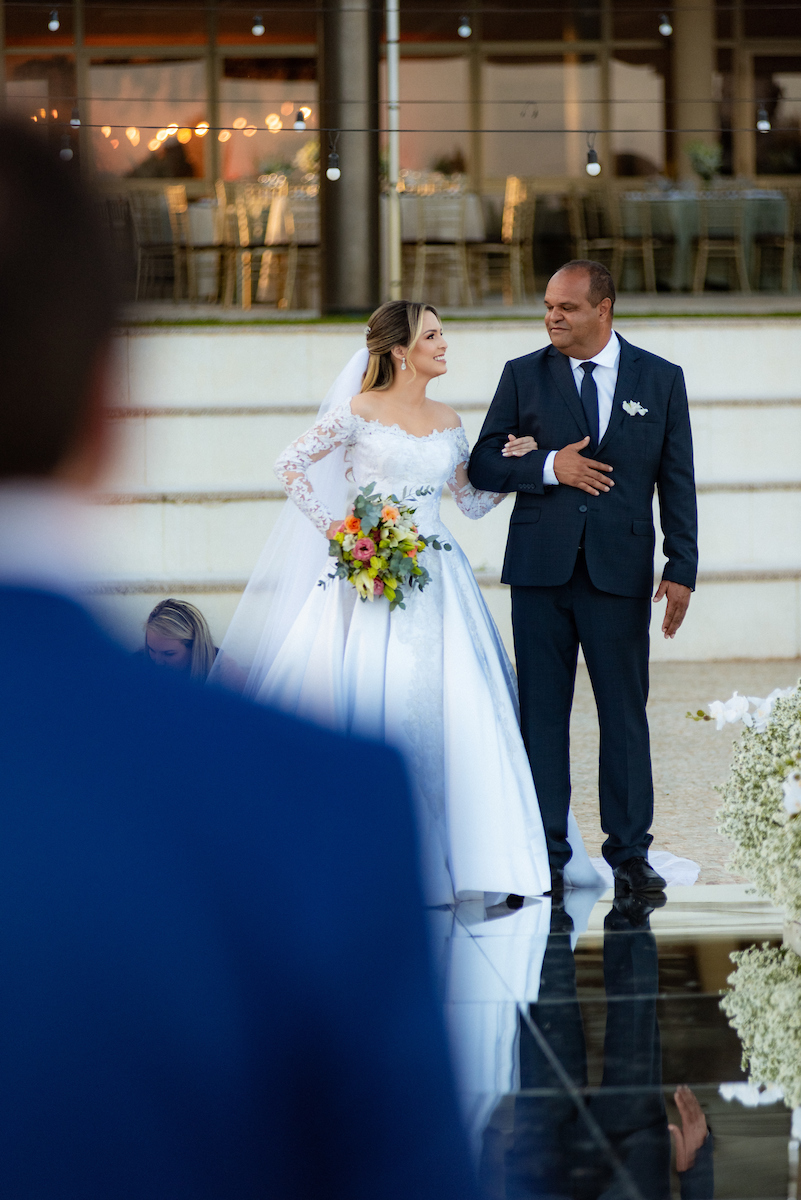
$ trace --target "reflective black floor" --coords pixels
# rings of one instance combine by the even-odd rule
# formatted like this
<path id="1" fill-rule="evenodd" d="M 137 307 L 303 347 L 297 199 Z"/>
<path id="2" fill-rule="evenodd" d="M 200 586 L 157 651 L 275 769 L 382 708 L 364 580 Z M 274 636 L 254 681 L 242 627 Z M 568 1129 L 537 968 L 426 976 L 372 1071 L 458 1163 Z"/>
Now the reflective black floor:
<path id="1" fill-rule="evenodd" d="M 686 899 L 673 918 L 670 906 L 650 916 L 640 905 L 587 892 L 568 893 L 564 906 L 536 899 L 515 912 L 490 897 L 430 913 L 440 959 L 445 1007 L 465 1112 L 483 1188 L 489 1200 L 521 1200 L 528 1197 L 580 1200 L 712 1200 L 786 1200 L 797 1195 L 797 1144 L 791 1141 L 791 1114 L 781 1101 L 747 1108 L 722 1085 L 744 1081 L 739 1041 L 718 1004 L 732 966 L 729 952 L 753 944 L 754 911 L 710 904 L 688 914 L 685 889 L 678 889 Z"/>

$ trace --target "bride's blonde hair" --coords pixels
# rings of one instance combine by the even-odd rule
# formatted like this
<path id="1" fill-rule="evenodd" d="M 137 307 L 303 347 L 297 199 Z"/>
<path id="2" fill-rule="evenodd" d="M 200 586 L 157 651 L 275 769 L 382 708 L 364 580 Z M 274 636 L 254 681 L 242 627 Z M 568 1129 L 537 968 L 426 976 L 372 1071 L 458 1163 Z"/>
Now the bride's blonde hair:
<path id="1" fill-rule="evenodd" d="M 366 344 L 370 355 L 360 392 L 386 390 L 393 382 L 394 368 L 391 350 L 396 346 L 406 346 L 409 369 L 415 374 L 415 368 L 409 357 L 422 333 L 426 313 L 430 312 L 439 320 L 437 310 L 429 304 L 399 300 L 385 303 L 374 312 L 367 327 Z"/>

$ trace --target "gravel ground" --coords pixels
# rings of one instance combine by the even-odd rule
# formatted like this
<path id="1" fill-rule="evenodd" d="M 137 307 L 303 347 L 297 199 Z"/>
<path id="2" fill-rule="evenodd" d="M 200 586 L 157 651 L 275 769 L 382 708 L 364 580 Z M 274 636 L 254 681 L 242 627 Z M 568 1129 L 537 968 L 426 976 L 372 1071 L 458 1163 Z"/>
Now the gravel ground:
<path id="1" fill-rule="evenodd" d="M 746 660 L 693 663 L 652 663 L 649 712 L 655 792 L 654 849 L 667 850 L 701 863 L 700 883 L 745 882 L 726 868 L 731 844 L 717 833 L 715 815 L 721 801 L 714 787 L 725 782 L 730 764 L 732 743 L 742 726 L 730 726 L 718 733 L 714 723 L 689 721 L 684 713 L 704 708 L 711 699 L 727 700 L 735 690 L 746 695 L 765 696 L 775 687 L 795 684 L 801 676 L 801 659 L 760 661 Z M 604 836 L 599 826 L 597 788 L 598 730 L 594 700 L 586 668 L 580 665 L 571 728 L 573 795 L 573 808 L 590 854 L 599 854 Z"/>

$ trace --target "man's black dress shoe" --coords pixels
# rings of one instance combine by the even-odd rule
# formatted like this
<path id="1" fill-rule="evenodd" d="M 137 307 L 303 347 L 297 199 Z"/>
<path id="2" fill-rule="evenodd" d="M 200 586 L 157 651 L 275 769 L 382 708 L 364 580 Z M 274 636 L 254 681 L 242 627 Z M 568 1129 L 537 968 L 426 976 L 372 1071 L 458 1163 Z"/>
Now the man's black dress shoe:
<path id="1" fill-rule="evenodd" d="M 565 888 L 564 869 L 560 867 L 551 866 L 551 886 L 548 892 L 544 893 L 556 897 L 561 897 L 564 893 Z"/>
<path id="2" fill-rule="evenodd" d="M 514 910 L 522 908 L 524 903 L 524 897 L 516 894 L 509 894 L 506 899 L 506 903 L 507 907 Z"/>
<path id="3" fill-rule="evenodd" d="M 624 895 L 616 896 L 613 902 L 613 908 L 635 928 L 645 926 L 648 918 L 655 909 L 663 907 L 667 901 L 666 893 L 659 891 L 646 894 L 630 892 Z"/>
<path id="4" fill-rule="evenodd" d="M 616 884 L 616 894 L 620 893 L 617 885 L 621 885 L 620 891 L 629 890 L 633 892 L 653 892 L 660 891 L 666 887 L 666 881 L 648 863 L 645 857 L 637 856 L 627 860 L 614 869 L 614 873 Z"/>

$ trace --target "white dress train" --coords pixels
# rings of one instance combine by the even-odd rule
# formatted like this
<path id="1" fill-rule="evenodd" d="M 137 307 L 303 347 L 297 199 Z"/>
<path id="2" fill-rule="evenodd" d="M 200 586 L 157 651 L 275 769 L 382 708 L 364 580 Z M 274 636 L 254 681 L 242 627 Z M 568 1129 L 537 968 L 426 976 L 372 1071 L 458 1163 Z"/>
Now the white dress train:
<path id="1" fill-rule="evenodd" d="M 434 490 L 415 501 L 419 532 L 451 544 L 451 551 L 425 551 L 431 583 L 407 597 L 406 608 L 391 612 L 386 601 L 362 602 L 351 585 L 337 579 L 312 587 L 276 653 L 264 668 L 254 662 L 246 691 L 255 699 L 341 730 L 367 735 L 396 746 L 406 759 L 417 803 L 427 903 L 437 905 L 487 892 L 540 895 L 551 885 L 547 849 L 535 790 L 518 723 L 516 677 L 466 557 L 440 519 L 440 498 L 446 482 L 465 515 L 479 519 L 503 497 L 474 490 L 467 480 L 468 443 L 462 427 L 448 428 L 422 438 L 353 414 L 349 400 L 330 411 L 281 455 L 275 467 L 291 498 L 324 536 L 332 520 L 345 514 L 328 512 L 311 484 L 310 467 L 332 451 L 345 447 L 350 480 L 359 488 L 372 483 L 381 495 L 411 496 L 423 486 Z M 599 880 L 571 815 L 568 834 L 573 853 L 566 875 L 571 886 L 598 886 Z M 381 780 L 358 783 L 373 789 L 381 803 Z"/>

